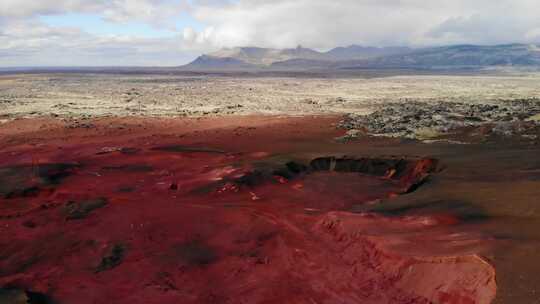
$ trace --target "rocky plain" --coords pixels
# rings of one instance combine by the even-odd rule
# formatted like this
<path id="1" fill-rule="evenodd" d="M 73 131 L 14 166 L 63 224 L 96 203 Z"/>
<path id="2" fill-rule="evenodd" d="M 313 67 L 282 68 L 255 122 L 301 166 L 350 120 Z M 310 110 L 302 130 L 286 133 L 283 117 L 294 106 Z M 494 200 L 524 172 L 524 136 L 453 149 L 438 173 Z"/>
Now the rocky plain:
<path id="1" fill-rule="evenodd" d="M 510 135 L 516 132 L 535 140 L 534 128 L 540 119 L 540 73 L 515 73 L 510 75 L 454 75 L 450 76 L 432 75 L 414 75 L 373 78 L 237 77 L 73 74 L 0 75 L 0 121 L 34 117 L 55 117 L 84 125 L 83 120 L 99 117 L 119 117 L 134 116 L 157 117 L 195 117 L 233 115 L 326 115 L 331 114 L 344 115 L 344 120 L 340 126 L 349 130 L 349 137 L 364 131 L 370 134 L 412 138 L 431 139 L 449 134 L 452 130 L 485 125 L 492 127 L 486 132 L 502 135 Z"/>

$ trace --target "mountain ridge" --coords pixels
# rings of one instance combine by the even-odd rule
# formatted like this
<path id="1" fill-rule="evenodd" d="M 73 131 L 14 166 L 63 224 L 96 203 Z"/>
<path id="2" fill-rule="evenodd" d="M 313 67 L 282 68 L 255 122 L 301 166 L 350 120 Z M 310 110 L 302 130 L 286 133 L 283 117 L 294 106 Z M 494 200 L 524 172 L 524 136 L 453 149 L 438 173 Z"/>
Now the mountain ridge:
<path id="1" fill-rule="evenodd" d="M 466 44 L 412 49 L 408 47 L 374 47 L 355 45 L 344 47 L 337 47 L 324 52 L 302 47 L 282 49 L 253 47 L 240 47 L 223 49 L 218 51 L 200 56 L 192 62 L 181 68 L 189 70 L 267 69 L 271 70 L 276 69 L 301 70 L 318 69 L 391 68 L 432 68 L 443 67 L 450 68 L 473 67 L 512 66 L 540 66 L 540 49 L 537 45 L 523 44 L 488 45 L 478 45 Z"/>

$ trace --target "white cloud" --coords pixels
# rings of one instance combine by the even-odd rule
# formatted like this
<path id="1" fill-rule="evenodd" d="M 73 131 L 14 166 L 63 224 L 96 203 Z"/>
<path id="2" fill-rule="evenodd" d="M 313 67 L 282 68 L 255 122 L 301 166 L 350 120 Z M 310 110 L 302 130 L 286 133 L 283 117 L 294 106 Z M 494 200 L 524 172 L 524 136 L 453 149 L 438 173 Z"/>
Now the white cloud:
<path id="1" fill-rule="evenodd" d="M 298 44 L 319 48 L 326 48 L 354 43 L 372 45 L 411 45 L 416 46 L 452 43 L 484 43 L 533 42 L 536 36 L 527 35 L 531 28 L 540 27 L 540 19 L 536 16 L 540 9 L 540 3 L 536 0 L 474 0 L 348 0 L 333 1 L 319 0 L 274 1 L 250 0 L 241 0 L 234 2 L 216 2 L 198 1 L 193 8 L 194 16 L 214 29 L 211 37 L 207 38 L 215 47 L 245 45 L 254 45 L 280 47 L 292 47 Z"/>
<path id="2" fill-rule="evenodd" d="M 15 66 L 120 66 L 132 65 L 153 66 L 168 66 L 181 65 L 195 57 L 198 53 L 183 45 L 183 39 L 179 35 L 163 38 L 144 38 L 135 36 L 117 35 L 98 36 L 73 28 L 57 28 L 48 26 L 38 21 L 11 21 L 7 24 L 1 24 L 0 37 L 0 67 Z"/>
<path id="3" fill-rule="evenodd" d="M 101 1 L 68 0 L 42 0 L 38 1 L 26 0 L 2 0 L 0 3 L 0 17 L 9 17 L 13 18 L 20 17 L 30 17 L 43 14 L 55 14 L 74 11 L 93 11 L 97 10 L 103 6 L 105 2 Z"/>
<path id="4" fill-rule="evenodd" d="M 190 27 L 186 27 L 183 31 L 183 39 L 186 41 L 191 43 L 196 42 L 198 34 L 194 29 Z"/>
<path id="5" fill-rule="evenodd" d="M 534 28 L 528 31 L 527 32 L 525 36 L 526 36 L 527 40 L 534 41 L 540 41 L 540 27 L 536 27 L 538 28 Z"/>
<path id="6" fill-rule="evenodd" d="M 114 22 L 141 21 L 156 26 L 170 26 L 179 13 L 186 8 L 186 4 L 181 0 L 83 0 L 2 0 L 0 3 L 0 18 L 16 18 L 33 17 L 43 15 L 55 15 L 67 13 L 92 13 L 100 15 L 106 20 Z"/>
<path id="7" fill-rule="evenodd" d="M 178 65 L 190 60 L 195 56 L 194 45 L 184 43 L 182 35 L 178 34 L 163 38 L 150 38 L 137 36 L 137 33 L 127 36 L 91 34 L 77 27 L 53 27 L 42 22 L 38 17 L 46 15 L 61 15 L 69 13 L 85 13 L 100 16 L 105 20 L 113 23 L 141 22 L 157 28 L 165 28 L 174 33 L 177 16 L 187 8 L 185 2 L 180 0 L 66 0 L 0 0 L 0 66 L 61 65 Z"/>
<path id="8" fill-rule="evenodd" d="M 183 10 L 184 6 L 181 1 L 161 0 L 112 0 L 103 12 L 103 16 L 107 20 L 115 22 L 126 22 L 134 20 L 143 21 L 153 25 L 174 28 L 174 18 L 178 18 L 179 13 Z"/>

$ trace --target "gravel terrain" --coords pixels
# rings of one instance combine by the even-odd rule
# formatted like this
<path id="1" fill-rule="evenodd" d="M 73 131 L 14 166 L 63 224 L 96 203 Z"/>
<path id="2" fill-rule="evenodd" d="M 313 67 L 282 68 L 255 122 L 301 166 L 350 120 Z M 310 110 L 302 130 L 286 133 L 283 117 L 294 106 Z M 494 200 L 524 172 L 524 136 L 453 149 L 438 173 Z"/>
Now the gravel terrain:
<path id="1" fill-rule="evenodd" d="M 150 76 L 53 74 L 49 75 L 9 75 L 0 77 L 0 115 L 4 117 L 17 117 L 43 115 L 57 115 L 70 117 L 85 116 L 117 116 L 136 115 L 159 116 L 191 116 L 215 114 L 269 114 L 370 113 L 376 109 L 375 105 L 393 102 L 457 102 L 472 103 L 491 102 L 540 96 L 540 74 L 530 74 L 512 77 L 492 76 L 405 76 L 370 79 L 315 79 L 293 78 L 257 78 Z"/>
<path id="2" fill-rule="evenodd" d="M 361 129 L 375 135 L 394 136 L 413 138 L 433 138 L 457 128 L 493 124 L 494 132 L 502 135 L 515 133 L 515 122 L 524 122 L 526 129 L 538 123 L 540 110 L 540 74 L 526 73 L 506 76 L 401 76 L 367 79 L 284 78 L 242 77 L 196 77 L 152 75 L 53 74 L 5 75 L 0 77 L 0 122 L 25 117 L 46 116 L 73 120 L 73 127 L 86 127 L 85 119 L 101 117 L 150 116 L 157 117 L 239 115 L 260 114 L 269 115 L 342 114 L 346 117 L 341 125 L 350 131 L 350 137 L 355 137 Z"/>
<path id="3" fill-rule="evenodd" d="M 388 136 L 426 139 L 435 138 L 467 127 L 485 127 L 483 132 L 504 136 L 511 136 L 517 134 L 536 139 L 537 135 L 535 133 L 540 122 L 540 99 L 536 98 L 510 100 L 493 103 L 475 103 L 451 102 L 429 103 L 416 102 L 404 103 L 394 103 L 386 104 L 374 112 L 367 115 L 349 114 L 340 125 L 349 130 L 349 136 L 353 137 L 363 130 L 370 134 Z"/>

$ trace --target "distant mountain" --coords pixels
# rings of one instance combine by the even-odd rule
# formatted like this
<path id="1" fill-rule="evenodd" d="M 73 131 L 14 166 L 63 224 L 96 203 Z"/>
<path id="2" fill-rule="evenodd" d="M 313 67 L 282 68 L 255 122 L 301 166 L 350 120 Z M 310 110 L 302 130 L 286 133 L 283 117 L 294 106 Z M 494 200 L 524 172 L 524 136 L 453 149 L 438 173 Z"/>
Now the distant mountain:
<path id="1" fill-rule="evenodd" d="M 297 48 L 291 49 L 276 49 L 268 48 L 248 47 L 226 48 L 204 56 L 215 59 L 217 61 L 222 60 L 233 59 L 243 61 L 243 62 L 255 65 L 268 66 L 275 62 L 283 61 L 300 58 L 305 59 L 323 59 L 324 55 L 314 50 L 305 48 L 298 46 Z"/>
<path id="2" fill-rule="evenodd" d="M 189 68 L 202 68 L 225 69 L 234 67 L 239 68 L 251 68 L 277 66 L 285 67 L 290 62 L 291 66 L 300 67 L 308 67 L 315 63 L 318 66 L 329 66 L 331 61 L 340 61 L 373 58 L 386 55 L 391 55 L 409 52 L 412 50 L 404 47 L 381 48 L 352 45 L 348 47 L 341 47 L 333 49 L 327 52 L 321 52 L 299 46 L 297 48 L 283 49 L 279 49 L 252 47 L 246 47 L 226 48 L 206 55 L 202 55 L 186 67 Z"/>
<path id="3" fill-rule="evenodd" d="M 325 57 L 330 60 L 339 61 L 345 60 L 366 59 L 384 56 L 400 54 L 404 54 L 413 51 L 411 48 L 405 47 L 386 47 L 382 48 L 376 47 L 367 47 L 356 45 L 352 45 L 347 47 L 338 47 L 331 50 L 325 53 Z"/>
<path id="4" fill-rule="evenodd" d="M 327 52 L 323 52 L 301 47 L 289 49 L 277 49 L 250 47 L 242 47 L 225 49 L 206 55 L 201 56 L 191 63 L 181 68 L 189 70 L 227 70 L 234 69 L 238 70 L 249 69 L 280 70 L 338 69 L 351 69 L 368 68 L 372 69 L 385 68 L 457 68 L 470 67 L 477 68 L 495 66 L 540 66 L 540 47 L 533 45 L 517 44 L 491 46 L 461 45 L 415 49 L 404 47 L 387 47 L 383 48 L 371 47 L 365 47 L 356 45 L 335 48 Z"/>
<path id="5" fill-rule="evenodd" d="M 281 61 L 272 63 L 268 68 L 270 69 L 287 70 L 295 70 L 318 69 L 335 69 L 337 61 L 332 61 L 324 59 L 311 59 L 295 58 L 284 61 Z"/>
<path id="6" fill-rule="evenodd" d="M 460 45 L 441 47 L 420 49 L 409 53 L 384 56 L 367 60 L 341 62 L 337 67 L 344 68 L 352 68 L 356 67 L 367 68 L 447 68 L 474 67 L 511 66 L 540 66 L 540 50 L 536 45 L 514 44 L 507 45 L 488 46 L 468 45 Z"/>
<path id="7" fill-rule="evenodd" d="M 325 58 L 324 53 L 319 52 L 308 48 L 304 48 L 301 46 L 296 47 L 298 48 L 290 49 L 285 49 L 280 52 L 285 56 L 290 58 L 287 59 L 299 59 L 320 60 L 324 60 Z"/>
<path id="8" fill-rule="evenodd" d="M 254 69 L 258 67 L 257 65 L 248 62 L 244 60 L 232 57 L 218 57 L 210 55 L 202 55 L 189 64 L 183 67 L 186 68 L 196 70 L 211 70 L 234 69 Z"/>

